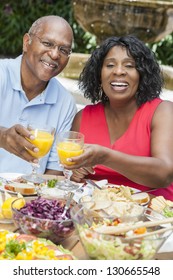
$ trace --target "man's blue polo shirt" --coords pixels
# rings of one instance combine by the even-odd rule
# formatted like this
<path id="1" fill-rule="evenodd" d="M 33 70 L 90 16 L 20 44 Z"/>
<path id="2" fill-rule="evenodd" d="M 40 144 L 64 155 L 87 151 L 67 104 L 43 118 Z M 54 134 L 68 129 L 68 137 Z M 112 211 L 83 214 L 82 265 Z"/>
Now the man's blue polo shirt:
<path id="1" fill-rule="evenodd" d="M 56 128 L 56 134 L 61 131 L 70 130 L 73 119 L 76 112 L 76 105 L 73 97 L 60 83 L 56 78 L 52 78 L 49 82 L 47 87 L 44 92 L 30 101 L 27 98 L 22 88 L 20 73 L 22 55 L 14 59 L 0 59 L 0 126 L 7 128 L 19 123 L 25 126 L 29 123 L 35 122 L 39 124 L 48 124 Z M 0 149 L 0 172 L 14 172 L 26 174 L 31 172 L 31 164 L 12 154 L 1 148 Z M 49 154 L 40 160 L 41 166 L 38 172 L 40 173 L 44 173 L 46 169 L 62 170 L 58 164 L 58 159 L 55 144 L 55 140 L 53 146 Z"/>

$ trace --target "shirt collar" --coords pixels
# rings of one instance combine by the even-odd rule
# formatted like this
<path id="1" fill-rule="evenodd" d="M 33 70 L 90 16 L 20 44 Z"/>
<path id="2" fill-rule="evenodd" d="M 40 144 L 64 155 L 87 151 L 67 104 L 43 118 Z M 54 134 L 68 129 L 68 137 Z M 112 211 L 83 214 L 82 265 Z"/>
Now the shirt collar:
<path id="1" fill-rule="evenodd" d="M 21 78 L 20 73 L 21 65 L 22 55 L 18 56 L 17 58 L 10 60 L 10 76 L 12 84 L 13 89 L 19 91 L 23 90 L 22 89 L 21 84 Z"/>
<path id="2" fill-rule="evenodd" d="M 23 92 L 23 90 L 21 84 L 21 67 L 22 55 L 21 55 L 16 58 L 12 60 L 11 61 L 10 73 L 12 84 L 13 89 L 17 91 Z M 55 104 L 57 101 L 57 96 L 56 92 L 59 91 L 59 86 L 58 88 L 57 83 L 59 84 L 58 80 L 54 77 L 55 78 L 51 78 L 44 92 L 43 101 L 43 103 L 51 104 Z"/>

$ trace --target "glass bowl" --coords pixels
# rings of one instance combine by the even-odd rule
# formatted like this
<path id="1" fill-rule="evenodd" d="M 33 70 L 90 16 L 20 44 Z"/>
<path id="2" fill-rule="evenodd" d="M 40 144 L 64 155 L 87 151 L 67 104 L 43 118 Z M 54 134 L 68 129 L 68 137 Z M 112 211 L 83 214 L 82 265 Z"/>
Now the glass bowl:
<path id="1" fill-rule="evenodd" d="M 146 228 L 142 226 L 142 222 L 149 219 L 145 216 L 145 212 L 130 223 L 125 220 L 123 216 L 119 218 L 107 217 L 100 217 L 93 215 L 91 211 L 83 204 L 78 204 L 71 208 L 71 217 L 74 223 L 80 238 L 82 244 L 86 252 L 90 259 L 101 260 L 148 260 L 153 259 L 156 253 L 172 232 L 172 230 L 169 230 L 163 233 L 156 233 L 149 235 L 146 234 Z M 121 229 L 125 226 L 133 225 L 132 224 L 136 226 L 136 229 L 127 231 L 125 235 Z M 156 230 L 161 227 L 149 227 L 147 230 L 148 233 Z M 119 229 L 119 232 L 115 234 L 115 230 Z"/>
<path id="2" fill-rule="evenodd" d="M 70 216 L 70 210 L 68 210 L 66 215 L 66 219 L 61 218 L 66 202 L 66 198 L 62 199 L 50 199 L 40 197 L 36 198 L 29 198 L 24 207 L 18 209 L 18 205 L 21 199 L 21 197 L 13 202 L 12 205 L 13 220 L 15 224 L 19 229 L 21 233 L 33 235 L 39 238 L 43 238 L 51 240 L 53 243 L 58 244 L 63 240 L 71 236 L 75 229 L 73 222 Z M 74 205 L 72 201 L 70 208 Z"/>
<path id="3" fill-rule="evenodd" d="M 65 196 L 66 198 L 66 192 L 62 190 L 61 190 L 56 187 L 51 188 L 46 185 L 45 186 L 37 187 L 36 189 L 38 197 L 39 196 L 50 199 L 64 199 Z"/>

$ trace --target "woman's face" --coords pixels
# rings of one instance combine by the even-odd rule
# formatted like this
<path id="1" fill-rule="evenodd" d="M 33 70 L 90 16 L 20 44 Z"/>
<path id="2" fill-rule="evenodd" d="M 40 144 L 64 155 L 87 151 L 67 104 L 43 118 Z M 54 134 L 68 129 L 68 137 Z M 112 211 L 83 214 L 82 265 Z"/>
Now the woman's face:
<path id="1" fill-rule="evenodd" d="M 132 57 L 128 55 L 125 47 L 120 46 L 116 46 L 111 48 L 104 60 L 101 72 L 101 81 L 103 90 L 108 97 L 110 101 L 127 102 L 132 99 L 135 99 L 135 95 L 137 91 L 139 83 L 139 73 L 136 69 L 135 61 Z"/>

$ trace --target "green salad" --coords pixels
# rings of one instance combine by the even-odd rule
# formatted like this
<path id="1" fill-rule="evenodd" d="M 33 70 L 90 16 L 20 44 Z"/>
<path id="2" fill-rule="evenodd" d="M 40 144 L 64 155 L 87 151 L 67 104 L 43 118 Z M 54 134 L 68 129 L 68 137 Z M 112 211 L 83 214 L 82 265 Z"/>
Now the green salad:
<path id="1" fill-rule="evenodd" d="M 173 217 L 173 208 L 171 208 L 167 206 L 167 208 L 166 206 L 163 210 L 163 215 L 166 217 Z"/>
<path id="2" fill-rule="evenodd" d="M 164 239 L 162 239 L 155 235 L 149 238 L 140 238 L 140 234 L 136 234 L 135 231 L 130 231 L 126 233 L 127 234 L 122 236 L 118 235 L 116 236 L 112 234 L 104 234 L 97 231 L 98 227 L 103 227 L 103 225 L 94 223 L 90 226 L 86 225 L 88 224 L 82 225 L 78 224 L 77 226 L 80 238 L 83 245 L 88 255 L 91 259 L 104 260 L 134 260 L 138 259 L 143 260 L 148 260 L 153 258 L 158 249 L 162 243 Z M 135 236 L 137 237 L 134 239 L 129 238 Z M 108 225 L 109 227 L 112 225 Z"/>

